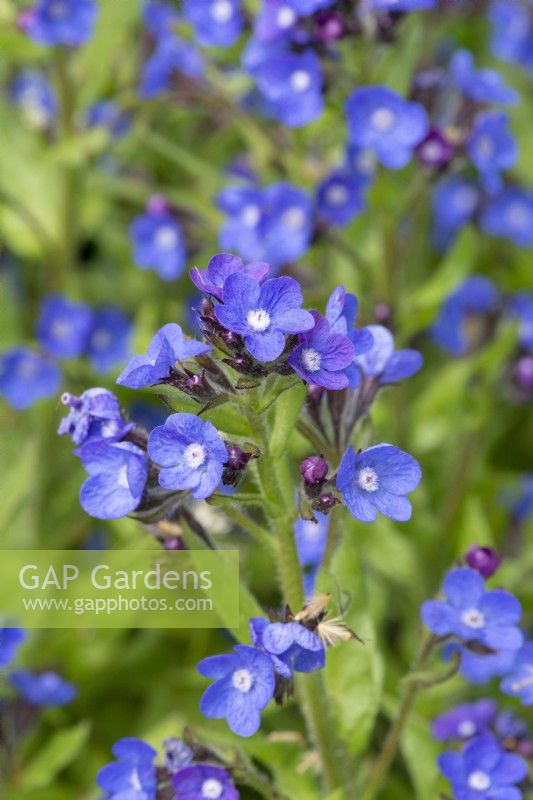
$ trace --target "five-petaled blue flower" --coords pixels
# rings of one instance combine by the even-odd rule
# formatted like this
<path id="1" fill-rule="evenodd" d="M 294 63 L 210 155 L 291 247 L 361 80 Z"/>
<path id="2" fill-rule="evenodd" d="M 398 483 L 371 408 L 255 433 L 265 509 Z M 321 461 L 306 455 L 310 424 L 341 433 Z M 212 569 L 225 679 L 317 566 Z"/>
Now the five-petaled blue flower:
<path id="1" fill-rule="evenodd" d="M 169 376 L 171 369 L 175 367 L 177 362 L 184 361 L 206 353 L 211 349 L 209 345 L 196 340 L 185 338 L 181 327 L 176 323 L 166 323 L 154 336 L 148 348 L 147 355 L 134 356 L 127 365 L 117 380 L 117 384 L 123 385 L 136 389 L 157 384 Z"/>
<path id="2" fill-rule="evenodd" d="M 202 46 L 231 47 L 240 36 L 244 23 L 240 0 L 205 0 L 199 3 L 195 0 L 183 0 L 183 16 L 194 26 L 195 38 Z"/>
<path id="3" fill-rule="evenodd" d="M 19 647 L 26 638 L 26 633 L 23 629 L 15 627 L 0 627 L 0 667 L 5 667 L 9 665 L 14 658 Z"/>
<path id="4" fill-rule="evenodd" d="M 517 102 L 518 96 L 514 90 L 506 86 L 501 76 L 495 69 L 484 69 L 476 70 L 473 55 L 467 50 L 459 50 L 454 53 L 450 63 L 451 76 L 458 89 L 468 98 L 478 103 L 489 103 L 512 104 Z"/>
<path id="5" fill-rule="evenodd" d="M 459 230 L 472 220 L 479 206 L 481 197 L 479 188 L 473 180 L 459 175 L 453 175 L 440 181 L 435 188 L 432 200 L 432 206 L 434 221 L 434 238 L 436 246 L 441 250 L 446 248 Z"/>
<path id="6" fill-rule="evenodd" d="M 476 328 L 467 325 L 469 318 L 487 315 L 495 310 L 499 301 L 499 294 L 493 283 L 483 276 L 473 275 L 468 278 L 446 298 L 438 315 L 430 330 L 432 339 L 437 345 L 453 355 L 458 356 L 464 354 L 477 345 L 480 331 Z"/>
<path id="7" fill-rule="evenodd" d="M 337 474 L 337 487 L 342 494 L 345 503 L 352 516 L 364 522 L 374 522 L 378 512 L 397 521 L 406 521 L 410 519 L 412 511 L 411 503 L 405 495 L 415 489 L 420 482 L 421 472 L 419 464 L 413 457 L 394 446 L 383 443 L 356 453 L 351 444 L 343 457 Z"/>
<path id="8" fill-rule="evenodd" d="M 489 111 L 478 116 L 473 130 L 467 142 L 467 151 L 471 161 L 481 174 L 484 184 L 488 191 L 493 192 L 498 191 L 501 187 L 501 172 L 512 167 L 516 162 L 518 151 L 515 139 L 508 129 L 508 115 L 499 112 Z"/>
<path id="9" fill-rule="evenodd" d="M 507 674 L 515 662 L 517 650 L 500 650 L 486 654 L 482 654 L 475 652 L 471 649 L 456 642 L 453 642 L 445 646 L 443 653 L 448 660 L 457 651 L 460 655 L 460 663 L 459 672 L 468 682 L 476 684 L 484 684 L 496 677 L 501 677 Z"/>
<path id="10" fill-rule="evenodd" d="M 506 0 L 496 0 L 490 5 L 488 16 L 492 26 L 491 49 L 493 54 L 500 59 L 521 64 L 533 75 L 533 11 L 530 5 L 515 3 L 510 3 Z"/>
<path id="11" fill-rule="evenodd" d="M 133 257 L 136 265 L 144 269 L 154 269 L 162 279 L 169 281 L 181 276 L 185 265 L 186 255 L 185 242 L 181 227 L 172 214 L 165 208 L 155 210 L 147 209 L 145 213 L 136 218 L 130 226 L 130 232 L 133 244 Z"/>
<path id="12" fill-rule="evenodd" d="M 103 373 L 109 372 L 118 363 L 124 360 L 129 352 L 129 345 L 132 332 L 132 323 L 121 310 L 113 307 L 106 307 L 94 312 L 92 326 L 87 343 L 87 356 L 96 370 Z"/>
<path id="13" fill-rule="evenodd" d="M 281 355 L 285 346 L 285 334 L 298 334 L 314 328 L 314 318 L 309 312 L 302 309 L 303 297 L 297 281 L 289 277 L 269 279 L 261 285 L 253 277 L 240 273 L 234 273 L 226 279 L 223 290 L 223 304 L 216 307 L 215 314 L 219 322 L 227 329 L 243 336 L 247 349 L 258 361 L 265 362 L 273 361 Z"/>
<path id="14" fill-rule="evenodd" d="M 519 601 L 511 594 L 501 590 L 486 591 L 484 579 L 478 572 L 467 567 L 462 567 L 453 570 L 446 576 L 443 587 L 446 600 L 432 600 L 424 602 L 421 609 L 422 620 L 431 631 L 439 636 L 453 635 L 462 641 L 477 641 L 491 649 L 517 650 L 522 645 L 523 636 L 518 626 L 521 616 L 521 607 Z"/>
<path id="15" fill-rule="evenodd" d="M 298 344 L 289 357 L 288 362 L 299 376 L 308 383 L 318 385 L 330 389 L 340 389 L 348 387 L 348 378 L 344 371 L 353 361 L 355 354 L 355 349 L 349 338 L 343 334 L 331 332 L 329 321 L 317 312 L 311 312 L 315 322 L 314 327 L 309 331 L 300 335 Z"/>
<path id="16" fill-rule="evenodd" d="M 49 671 L 38 673 L 33 673 L 28 670 L 21 669 L 10 672 L 9 679 L 10 683 L 21 697 L 33 705 L 38 706 L 48 706 L 52 707 L 65 705 L 71 702 L 76 696 L 78 692 L 76 687 L 62 678 L 59 674 Z"/>
<path id="17" fill-rule="evenodd" d="M 229 773 L 221 767 L 215 765 L 199 763 L 185 767 L 173 776 L 172 785 L 175 791 L 174 800 L 239 800 L 239 793 L 233 784 Z"/>
<path id="18" fill-rule="evenodd" d="M 133 737 L 120 739 L 114 744 L 112 751 L 117 760 L 105 766 L 98 772 L 97 779 L 98 786 L 105 791 L 107 800 L 156 800 L 157 778 L 154 760 L 157 754 L 155 750 L 143 741 Z"/>
<path id="19" fill-rule="evenodd" d="M 355 357 L 369 351 L 373 346 L 374 340 L 369 327 L 359 328 L 354 328 L 358 310 L 358 301 L 355 295 L 346 292 L 343 286 L 338 286 L 331 294 L 327 302 L 325 315 L 331 327 L 331 332 L 341 334 L 349 338 L 355 348 Z M 359 373 L 359 369 L 356 365 L 355 361 L 344 370 L 350 384 L 355 386 Z"/>
<path id="20" fill-rule="evenodd" d="M 98 11 L 96 0 L 39 0 L 34 7 L 23 13 L 20 26 L 29 37 L 40 44 L 50 46 L 60 45 L 79 46 L 89 40 L 92 35 Z"/>
<path id="21" fill-rule="evenodd" d="M 533 192 L 516 187 L 507 187 L 491 199 L 481 215 L 480 226 L 486 233 L 506 238 L 519 247 L 524 249 L 533 247 Z"/>
<path id="22" fill-rule="evenodd" d="M 167 35 L 161 37 L 158 41 L 154 52 L 143 65 L 139 90 L 140 97 L 144 99 L 150 99 L 171 88 L 174 77 L 181 74 L 188 78 L 198 80 L 204 75 L 204 65 L 202 57 L 194 45 L 175 35 Z"/>
<path id="23" fill-rule="evenodd" d="M 10 100 L 21 108 L 29 125 L 39 129 L 47 127 L 53 120 L 57 113 L 57 98 L 53 87 L 42 72 L 32 69 L 25 69 L 16 76 L 10 84 L 8 90 L 8 96 Z"/>
<path id="24" fill-rule="evenodd" d="M 407 164 L 411 157 L 413 149 L 423 140 L 429 129 L 428 117 L 424 108 L 418 103 L 405 100 L 389 88 L 382 86 L 367 86 L 358 89 L 349 97 L 346 106 L 349 136 L 352 143 L 372 151 L 385 167 L 399 169 Z"/>
<path id="25" fill-rule="evenodd" d="M 126 516 L 137 508 L 142 498 L 147 476 L 148 460 L 146 454 L 139 448 L 129 442 L 108 442 L 102 440 L 86 443 L 79 451 L 80 460 L 90 477 L 82 484 L 80 491 L 80 502 L 83 509 L 92 516 L 99 519 L 114 519 Z"/>
<path id="26" fill-rule="evenodd" d="M 219 253 L 210 259 L 206 270 L 202 270 L 195 267 L 189 271 L 189 276 L 198 289 L 222 301 L 222 292 L 225 281 L 231 274 L 239 272 L 252 276 L 258 283 L 262 283 L 267 277 L 270 271 L 270 265 L 264 262 L 254 262 L 246 265 L 239 256 L 228 253 Z"/>
<path id="27" fill-rule="evenodd" d="M 323 81 L 320 60 L 314 52 L 307 51 L 302 53 L 294 53 L 290 52 L 278 54 L 273 58 L 264 61 L 254 72 L 258 88 L 267 100 L 277 119 L 289 127 L 302 127 L 321 117 L 324 105 L 322 86 Z"/>
<path id="28" fill-rule="evenodd" d="M 275 684 L 274 671 L 271 660 L 266 654 L 257 648 L 245 645 L 236 645 L 233 653 L 209 657 L 201 661 L 198 665 L 199 673 L 217 681 L 207 689 L 202 698 L 200 707 L 203 714 L 211 718 L 226 718 L 230 729 L 235 733 L 244 737 L 252 736 L 260 727 L 260 711 L 266 707 L 273 695 Z"/>
<path id="29" fill-rule="evenodd" d="M 452 785 L 455 797 L 459 800 L 521 800 L 523 793 L 516 787 L 528 774 L 527 762 L 518 755 L 507 753 L 492 734 L 486 732 L 471 740 L 461 753 L 449 752 L 443 753 L 438 760 L 439 769 Z"/>
<path id="30" fill-rule="evenodd" d="M 61 398 L 61 402 L 70 409 L 68 415 L 61 420 L 57 431 L 59 435 L 69 435 L 74 443 L 79 446 L 89 441 L 97 441 L 101 440 L 116 441 L 122 438 L 133 427 L 133 423 L 127 423 L 123 418 L 119 402 L 113 393 L 103 388 L 95 387 L 85 391 L 80 397 L 65 392 Z"/>
<path id="31" fill-rule="evenodd" d="M 496 714 L 496 703 L 490 699 L 482 699 L 472 703 L 466 703 L 455 707 L 434 719 L 432 726 L 432 731 L 435 738 L 441 741 L 451 740 L 455 739 L 460 740 L 470 739 L 488 729 L 494 721 Z"/>
<path id="32" fill-rule="evenodd" d="M 40 315 L 36 324 L 36 331 L 40 344 L 49 354 L 59 358 L 71 358 L 80 356 L 85 352 L 93 322 L 93 315 L 91 310 L 84 304 L 73 301 L 61 295 L 50 295 L 42 302 Z"/>
<path id="33" fill-rule="evenodd" d="M 148 450 L 151 459 L 161 467 L 159 474 L 159 482 L 162 487 L 169 490 L 192 490 L 192 494 L 195 499 L 204 499 L 212 494 L 220 482 L 224 464 L 228 459 L 228 453 L 224 441 L 211 423 L 189 413 L 177 413 L 169 416 L 164 425 L 154 428 L 149 437 Z"/>
<path id="34" fill-rule="evenodd" d="M 322 669 L 325 665 L 325 647 L 317 635 L 296 621 L 284 623 L 279 622 L 271 623 L 261 617 L 250 619 L 250 633 L 253 644 L 268 655 L 276 672 L 286 678 L 290 678 L 295 671 L 307 673 Z"/>
<path id="35" fill-rule="evenodd" d="M 172 4 L 158 0 L 149 0 L 143 4 L 142 17 L 143 23 L 152 36 L 158 39 L 172 37 L 175 28 L 180 19 L 179 11 Z"/>
<path id="36" fill-rule="evenodd" d="M 39 400 L 57 394 L 62 378 L 60 368 L 51 361 L 25 347 L 16 347 L 0 354 L 0 393 L 12 407 L 18 410 L 26 409 Z"/>
<path id="37" fill-rule="evenodd" d="M 525 643 L 517 654 L 515 662 L 512 669 L 502 682 L 500 686 L 501 690 L 506 694 L 520 699 L 523 705 L 533 705 L 533 640 Z"/>
<path id="38" fill-rule="evenodd" d="M 359 385 L 362 377 L 376 379 L 380 386 L 398 382 L 415 374 L 420 370 L 423 364 L 423 358 L 420 352 L 412 349 L 404 349 L 395 351 L 393 335 L 386 327 L 378 325 L 370 325 L 365 330 L 372 336 L 373 344 L 362 353 L 357 353 L 354 359 L 353 367 L 348 370 L 350 385 L 354 388 Z"/>
<path id="39" fill-rule="evenodd" d="M 366 179 L 360 179 L 357 173 L 344 170 L 336 170 L 324 179 L 317 188 L 316 204 L 318 216 L 330 224 L 337 226 L 347 225 L 352 219 L 364 209 L 366 200 L 363 191 L 367 184 Z"/>
<path id="40" fill-rule="evenodd" d="M 89 128 L 102 127 L 108 130 L 111 135 L 115 138 L 120 138 L 127 134 L 131 126 L 131 118 L 129 114 L 124 111 L 112 100 L 102 100 L 91 105 L 88 110 L 86 116 L 86 123 Z"/>

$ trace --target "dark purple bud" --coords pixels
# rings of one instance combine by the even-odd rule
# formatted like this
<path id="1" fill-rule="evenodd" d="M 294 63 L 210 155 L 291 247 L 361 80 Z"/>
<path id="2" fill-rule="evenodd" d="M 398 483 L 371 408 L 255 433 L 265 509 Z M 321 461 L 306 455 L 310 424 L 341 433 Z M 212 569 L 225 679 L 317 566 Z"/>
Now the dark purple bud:
<path id="1" fill-rule="evenodd" d="M 313 509 L 325 514 L 329 513 L 335 506 L 340 504 L 341 501 L 334 495 L 331 493 L 326 493 L 314 501 L 312 505 Z"/>
<path id="2" fill-rule="evenodd" d="M 518 741 L 516 745 L 516 752 L 528 759 L 533 759 L 533 739 L 524 738 Z"/>
<path id="3" fill-rule="evenodd" d="M 519 387 L 529 392 L 533 390 L 533 356 L 528 355 L 520 358 L 517 362 L 514 369 L 514 378 Z"/>
<path id="4" fill-rule="evenodd" d="M 186 549 L 184 541 L 181 537 L 167 537 L 162 541 L 163 549 L 170 551 L 177 551 Z"/>
<path id="5" fill-rule="evenodd" d="M 328 471 L 328 465 L 325 459 L 321 456 L 311 456 L 304 459 L 300 465 L 300 473 L 306 485 L 315 485 L 323 483 L 325 481 Z"/>
<path id="6" fill-rule="evenodd" d="M 234 470 L 242 470 L 253 455 L 244 451 L 236 444 L 227 444 L 226 447 L 228 454 L 228 459 L 225 465 Z"/>
<path id="7" fill-rule="evenodd" d="M 391 307 L 386 303 L 377 303 L 374 307 L 374 316 L 377 323 L 381 325 L 386 325 L 391 322 L 392 311 Z"/>
<path id="8" fill-rule="evenodd" d="M 258 364 L 255 364 L 251 358 L 245 354 L 239 354 L 231 358 L 223 359 L 223 362 L 227 364 L 241 374 L 248 376 L 263 377 L 267 375 L 268 371 Z"/>
<path id="9" fill-rule="evenodd" d="M 335 41 L 342 37 L 345 31 L 345 25 L 343 17 L 337 11 L 320 11 L 315 18 L 315 27 L 317 38 L 324 43 Z"/>
<path id="10" fill-rule="evenodd" d="M 164 196 L 159 194 L 155 194 L 150 197 L 147 204 L 146 209 L 149 213 L 157 215 L 161 215 L 170 213 L 170 207 L 167 200 Z"/>
<path id="11" fill-rule="evenodd" d="M 498 569 L 501 563 L 501 559 L 493 549 L 489 547 L 480 547 L 474 544 L 466 554 L 465 559 L 468 565 L 479 573 L 485 578 L 492 576 Z"/>
<path id="12" fill-rule="evenodd" d="M 419 160 L 424 166 L 436 168 L 441 168 L 447 165 L 453 157 L 454 151 L 452 146 L 440 131 L 434 129 L 429 131 L 426 137 L 417 147 L 415 152 Z"/>

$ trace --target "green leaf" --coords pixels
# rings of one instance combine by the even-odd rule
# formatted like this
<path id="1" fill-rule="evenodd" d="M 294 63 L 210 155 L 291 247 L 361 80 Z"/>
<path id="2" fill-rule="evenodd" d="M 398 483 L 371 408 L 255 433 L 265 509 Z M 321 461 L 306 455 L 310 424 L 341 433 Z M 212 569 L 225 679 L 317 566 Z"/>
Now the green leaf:
<path id="1" fill-rule="evenodd" d="M 60 772 L 77 758 L 88 739 L 90 731 L 90 723 L 83 721 L 72 727 L 55 733 L 42 747 L 39 753 L 24 771 L 21 781 L 22 788 L 33 789 L 43 788 L 51 783 Z"/>
<path id="2" fill-rule="evenodd" d="M 284 392 L 275 400 L 274 407 L 274 420 L 273 429 L 270 440 L 270 450 L 273 457 L 277 458 L 284 454 L 287 447 L 305 399 L 305 385 L 300 383 L 291 389 Z"/>

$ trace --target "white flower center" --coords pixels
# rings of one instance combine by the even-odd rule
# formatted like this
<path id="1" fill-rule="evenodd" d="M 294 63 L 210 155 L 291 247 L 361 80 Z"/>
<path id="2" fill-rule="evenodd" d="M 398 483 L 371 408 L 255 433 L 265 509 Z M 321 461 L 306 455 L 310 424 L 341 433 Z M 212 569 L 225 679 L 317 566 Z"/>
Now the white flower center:
<path id="1" fill-rule="evenodd" d="M 317 372 L 320 368 L 322 359 L 321 355 L 317 351 L 312 348 L 303 348 L 301 355 L 301 361 L 304 367 L 307 371 L 312 373 Z"/>
<path id="2" fill-rule="evenodd" d="M 484 156 L 489 157 L 493 154 L 494 150 L 494 144 L 491 138 L 487 136 L 482 136 L 477 143 L 478 150 L 480 154 Z"/>
<path id="3" fill-rule="evenodd" d="M 257 308 L 249 311 L 246 318 L 248 324 L 253 331 L 258 332 L 265 332 L 270 325 L 271 319 L 269 314 L 265 309 Z"/>
<path id="4" fill-rule="evenodd" d="M 116 420 L 109 420 L 102 424 L 100 429 L 101 435 L 105 438 L 109 438 L 113 436 L 118 432 L 119 428 L 118 424 Z"/>
<path id="5" fill-rule="evenodd" d="M 249 204 L 244 207 L 241 213 L 241 220 L 243 224 L 247 227 L 252 228 L 256 226 L 260 219 L 260 210 L 257 206 L 253 204 Z"/>
<path id="6" fill-rule="evenodd" d="M 525 228 L 529 225 L 530 219 L 530 215 L 527 208 L 523 203 L 515 202 L 510 205 L 507 211 L 506 216 L 509 224 L 515 228 Z"/>
<path id="7" fill-rule="evenodd" d="M 253 683 L 253 676 L 248 669 L 241 669 L 234 672 L 232 678 L 232 684 L 234 688 L 243 693 L 248 693 L 252 687 Z"/>
<path id="8" fill-rule="evenodd" d="M 441 146 L 438 142 L 434 141 L 428 141 L 423 145 L 422 150 L 422 155 L 427 159 L 431 161 L 437 160 L 441 154 Z"/>
<path id="9" fill-rule="evenodd" d="M 311 85 L 311 77 L 309 73 L 305 70 L 299 69 L 292 73 L 290 77 L 290 83 L 291 87 L 295 92 L 302 93 L 308 90 Z"/>
<path id="10" fill-rule="evenodd" d="M 461 619 L 462 623 L 469 627 L 473 629 L 480 629 L 484 627 L 485 623 L 485 618 L 482 612 L 475 608 L 471 608 L 464 611 L 461 615 Z"/>
<path id="11" fill-rule="evenodd" d="M 229 21 L 233 15 L 233 7 L 229 0 L 215 0 L 211 7 L 211 16 L 213 20 L 219 23 L 224 23 Z"/>
<path id="12" fill-rule="evenodd" d="M 201 792 L 202 798 L 205 798 L 207 800 L 217 800 L 221 797 L 224 790 L 223 784 L 218 780 L 213 778 L 209 778 L 203 782 L 201 788 Z"/>
<path id="13" fill-rule="evenodd" d="M 296 20 L 296 14 L 294 10 L 289 6 L 281 6 L 278 11 L 276 19 L 277 26 L 281 29 L 287 29 L 291 27 Z"/>
<path id="14" fill-rule="evenodd" d="M 342 206 L 347 202 L 349 194 L 347 188 L 341 184 L 334 184 L 327 190 L 326 197 L 327 202 L 331 205 L 336 206 Z"/>
<path id="15" fill-rule="evenodd" d="M 475 724 L 472 720 L 465 720 L 459 724 L 457 730 L 458 733 L 461 738 L 467 738 L 472 736 L 476 732 L 477 728 Z"/>
<path id="16" fill-rule="evenodd" d="M 468 786 L 472 789 L 479 791 L 485 791 L 491 787 L 491 780 L 488 774 L 480 770 L 478 770 L 470 774 L 468 778 Z"/>
<path id="17" fill-rule="evenodd" d="M 157 247 L 166 250 L 171 250 L 176 246 L 178 239 L 176 231 L 171 226 L 163 226 L 158 229 L 155 235 L 155 242 Z"/>
<path id="18" fill-rule="evenodd" d="M 301 228 L 305 221 L 305 213 L 301 208 L 295 207 L 287 210 L 282 216 L 282 224 L 287 227 L 293 230 L 297 230 Z"/>
<path id="19" fill-rule="evenodd" d="M 191 443 L 184 449 L 184 459 L 186 464 L 192 469 L 196 469 L 202 466 L 206 459 L 206 448 L 200 443 Z"/>
<path id="20" fill-rule="evenodd" d="M 130 777 L 130 782 L 131 788 L 138 792 L 142 791 L 143 788 L 137 771 L 135 768 Z"/>
<path id="21" fill-rule="evenodd" d="M 123 465 L 119 470 L 117 474 L 117 482 L 118 486 L 122 488 L 129 489 L 128 474 L 127 465 Z"/>
<path id="22" fill-rule="evenodd" d="M 104 349 L 108 347 L 111 343 L 112 339 L 111 335 L 109 331 L 104 329 L 96 329 L 93 333 L 91 337 L 91 342 L 92 346 L 96 349 Z"/>
<path id="23" fill-rule="evenodd" d="M 55 339 L 64 340 L 68 338 L 71 332 L 71 326 L 69 321 L 63 318 L 59 318 L 53 322 L 51 333 Z"/>
<path id="24" fill-rule="evenodd" d="M 395 115 L 391 110 L 385 107 L 380 107 L 373 111 L 370 119 L 372 127 L 381 132 L 388 132 L 393 127 L 395 120 Z"/>
<path id="25" fill-rule="evenodd" d="M 364 490 L 370 492 L 374 492 L 378 490 L 379 486 L 379 478 L 375 470 L 370 467 L 365 467 L 359 472 L 358 479 L 359 486 Z"/>

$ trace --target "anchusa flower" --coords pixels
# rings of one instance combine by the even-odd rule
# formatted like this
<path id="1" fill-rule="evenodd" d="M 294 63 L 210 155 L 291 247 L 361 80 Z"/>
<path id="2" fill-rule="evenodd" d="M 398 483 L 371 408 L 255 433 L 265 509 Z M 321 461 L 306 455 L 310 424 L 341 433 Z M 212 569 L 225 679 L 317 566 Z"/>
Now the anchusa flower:
<path id="1" fill-rule="evenodd" d="M 533 37 L 533 13 L 531 7 L 517 3 L 509 3 L 504 0 L 496 0 L 490 4 L 488 15 L 492 27 L 491 48 L 493 54 L 498 58 L 504 61 L 517 63 L 521 65 L 531 73 L 533 73 L 533 59 L 531 45 Z"/>
<path id="2" fill-rule="evenodd" d="M 170 281 L 180 276 L 184 269 L 186 256 L 185 241 L 181 227 L 167 205 L 157 197 L 149 202 L 145 212 L 134 220 L 130 227 L 130 233 L 133 245 L 133 258 L 136 265 L 143 269 L 154 269 L 163 280 Z"/>
<path id="3" fill-rule="evenodd" d="M 49 354 L 59 358 L 71 358 L 80 356 L 85 352 L 89 335 L 92 325 L 92 313 L 88 306 L 68 299 L 60 295 L 51 295 L 44 300 L 41 306 L 41 312 L 36 325 L 36 331 L 40 344 Z"/>
<path id="4" fill-rule="evenodd" d="M 344 226 L 353 220 L 365 207 L 365 202 L 364 190 L 367 184 L 366 180 L 359 178 L 356 172 L 336 170 L 325 178 L 318 186 L 316 197 L 317 214 L 320 219 L 334 226 Z"/>
<path id="5" fill-rule="evenodd" d="M 434 238 L 435 244 L 439 250 L 445 249 L 452 241 L 460 229 L 473 220 L 475 214 L 479 208 L 481 200 L 481 191 L 475 182 L 469 178 L 458 175 L 452 175 L 445 178 L 437 184 L 433 194 L 432 203 L 434 222 Z"/>
<path id="6" fill-rule="evenodd" d="M 155 800 L 157 787 L 157 775 L 154 761 L 158 753 L 144 741 L 132 737 L 121 739 L 114 744 L 112 752 L 117 760 L 103 767 L 97 775 L 97 785 L 104 790 L 109 800 L 119 800 L 124 797 L 134 800 Z"/>
<path id="7" fill-rule="evenodd" d="M 501 684 L 501 691 L 508 695 L 519 698 L 523 705 L 529 706 L 533 704 L 533 640 L 525 643 L 516 655 L 516 659 L 510 672 L 504 679 Z"/>
<path id="8" fill-rule="evenodd" d="M 19 26 L 30 38 L 39 44 L 50 46 L 60 45 L 77 46 L 83 45 L 91 38 L 98 12 L 96 0 L 37 0 L 36 5 L 23 12 L 19 20 Z"/>
<path id="9" fill-rule="evenodd" d="M 499 301 L 499 294 L 493 283 L 483 276 L 473 275 L 466 280 L 446 298 L 430 332 L 433 340 L 438 346 L 455 356 L 463 355 L 476 348 L 485 339 L 487 332 L 487 326 L 490 322 L 490 315 L 496 311 Z"/>
<path id="10" fill-rule="evenodd" d="M 482 230 L 494 236 L 499 236 L 509 240 L 518 247 L 526 249 L 533 247 L 533 192 L 524 190 L 519 187 L 508 187 L 503 189 L 488 202 L 480 217 L 480 226 Z"/>
<path id="11" fill-rule="evenodd" d="M 78 452 L 82 465 L 89 474 L 89 478 L 82 484 L 80 491 L 80 504 L 87 513 L 99 519 L 113 519 L 125 516 L 135 510 L 140 504 L 146 483 L 148 468 L 148 460 L 145 452 L 129 441 L 111 442 L 101 440 L 86 443 Z"/>
<path id="12" fill-rule="evenodd" d="M 518 96 L 514 90 L 506 86 L 501 76 L 496 70 L 488 69 L 476 69 L 472 54 L 466 50 L 458 50 L 453 54 L 450 64 L 450 72 L 452 79 L 459 90 L 468 98 L 477 103 L 488 103 L 513 104 L 517 102 Z"/>
<path id="13" fill-rule="evenodd" d="M 8 96 L 10 100 L 21 108 L 25 118 L 32 127 L 43 129 L 49 126 L 55 118 L 57 113 L 57 98 L 53 87 L 42 72 L 32 69 L 25 69 L 15 76 L 9 85 L 8 90 Z"/>
<path id="14" fill-rule="evenodd" d="M 26 637 L 26 633 L 23 629 L 15 627 L 0 627 L 0 667 L 7 667 L 14 659 L 19 647 L 24 641 Z"/>
<path id="15" fill-rule="evenodd" d="M 291 678 L 295 672 L 312 672 L 325 666 L 325 650 L 323 642 L 317 635 L 295 619 L 281 622 L 269 622 L 263 618 L 252 618 L 250 622 L 250 630 L 253 643 L 267 654 L 270 658 L 275 671 L 285 678 Z"/>
<path id="16" fill-rule="evenodd" d="M 319 58 L 311 50 L 301 53 L 288 53 L 275 54 L 274 58 L 265 60 L 254 72 L 258 88 L 269 103 L 269 107 L 279 121 L 290 127 L 302 127 L 312 122 L 322 115 L 324 104 L 322 89 L 322 73 Z"/>
<path id="17" fill-rule="evenodd" d="M 41 399 L 50 397 L 57 394 L 62 378 L 61 371 L 55 363 L 26 347 L 15 347 L 0 354 L 0 395 L 14 408 L 18 410 L 26 409 Z"/>
<path id="18" fill-rule="evenodd" d="M 229 47 L 234 44 L 239 37 L 243 28 L 244 22 L 240 0 L 209 0 L 203 3 L 198 3 L 194 0 L 184 0 L 183 7 L 184 17 L 193 25 L 196 40 L 203 46 Z"/>
<path id="19" fill-rule="evenodd" d="M 62 678 L 59 674 L 49 671 L 38 673 L 34 673 L 24 669 L 11 671 L 9 678 L 9 682 L 23 699 L 35 706 L 52 707 L 63 706 L 73 701 L 78 692 L 76 687 Z"/>
<path id="20" fill-rule="evenodd" d="M 431 631 L 439 636 L 454 636 L 462 642 L 478 642 L 490 650 L 517 650 L 522 646 L 523 636 L 518 626 L 521 616 L 521 607 L 519 601 L 509 593 L 498 589 L 487 591 L 483 577 L 478 572 L 467 567 L 460 567 L 449 572 L 444 581 L 443 588 L 446 600 L 427 600 L 422 606 L 421 615 L 424 622 Z"/>
<path id="21" fill-rule="evenodd" d="M 460 658 L 459 669 L 459 674 L 472 684 L 484 684 L 496 677 L 501 677 L 508 674 L 516 659 L 517 649 L 499 649 L 495 651 L 482 649 L 482 652 L 476 652 L 477 647 L 471 645 L 467 646 L 454 642 L 444 648 L 444 657 L 449 658 L 457 652 Z"/>
<path id="22" fill-rule="evenodd" d="M 194 761 L 194 751 L 183 740 L 175 737 L 171 737 L 163 741 L 165 765 L 170 774 L 174 774 L 184 767 L 188 766 Z"/>
<path id="23" fill-rule="evenodd" d="M 327 319 L 314 310 L 312 314 L 314 321 L 314 327 L 307 332 L 300 335 L 298 345 L 288 358 L 288 362 L 294 370 L 304 381 L 331 389 L 341 389 L 348 386 L 348 378 L 344 371 L 354 361 L 355 351 L 354 346 L 348 337 L 339 333 L 332 333 Z"/>
<path id="24" fill-rule="evenodd" d="M 87 390 L 79 397 L 65 392 L 61 397 L 61 402 L 69 409 L 69 413 L 60 423 L 58 429 L 58 435 L 69 435 L 74 443 L 79 446 L 87 442 L 100 440 L 117 441 L 125 436 L 133 427 L 133 423 L 127 423 L 123 416 L 118 399 L 109 391 L 103 388 L 96 387 Z"/>
<path id="25" fill-rule="evenodd" d="M 91 329 L 88 337 L 86 353 L 87 357 L 93 366 L 98 372 L 107 373 L 126 358 L 130 350 L 130 341 L 133 330 L 131 320 L 119 309 L 111 307 L 105 307 L 94 311 Z"/>
<path id="26" fill-rule="evenodd" d="M 264 262 L 253 262 L 245 265 L 241 258 L 230 253 L 220 253 L 210 259 L 206 271 L 195 267 L 189 271 L 189 276 L 198 289 L 222 302 L 222 293 L 225 281 L 231 274 L 238 272 L 249 275 L 255 279 L 258 283 L 262 283 L 268 276 L 270 272 L 270 265 Z"/>
<path id="27" fill-rule="evenodd" d="M 213 800 L 239 800 L 239 793 L 233 784 L 227 771 L 218 766 L 207 764 L 195 764 L 181 770 L 173 776 L 172 785 L 176 791 L 175 800 Z"/>
<path id="28" fill-rule="evenodd" d="M 469 739 L 489 729 L 496 719 L 496 703 L 489 699 L 482 699 L 472 703 L 468 703 L 457 706 L 434 719 L 432 727 L 432 731 L 435 738 L 441 741 L 454 740 L 464 740 Z"/>
<path id="29" fill-rule="evenodd" d="M 379 444 L 357 453 L 350 444 L 343 457 L 337 475 L 337 486 L 350 513 L 362 522 L 375 522 L 378 512 L 397 521 L 406 521 L 410 519 L 412 511 L 411 503 L 405 495 L 417 487 L 421 478 L 421 470 L 419 464 L 413 457 L 396 447 L 388 444 Z"/>
<path id="30" fill-rule="evenodd" d="M 386 327 L 378 325 L 369 325 L 365 330 L 372 338 L 372 343 L 370 347 L 355 355 L 352 366 L 348 372 L 351 387 L 357 387 L 360 383 L 362 378 L 375 380 L 381 386 L 394 383 L 414 375 L 423 367 L 423 357 L 419 351 L 411 349 L 404 349 L 395 351 L 393 335 Z"/>
<path id="31" fill-rule="evenodd" d="M 494 192 L 500 190 L 502 183 L 500 173 L 514 166 L 518 153 L 517 146 L 514 138 L 508 129 L 508 116 L 502 113 L 489 111 L 479 115 L 475 121 L 475 125 L 467 143 L 467 151 L 470 159 L 479 172 L 484 184 L 488 191 Z"/>

